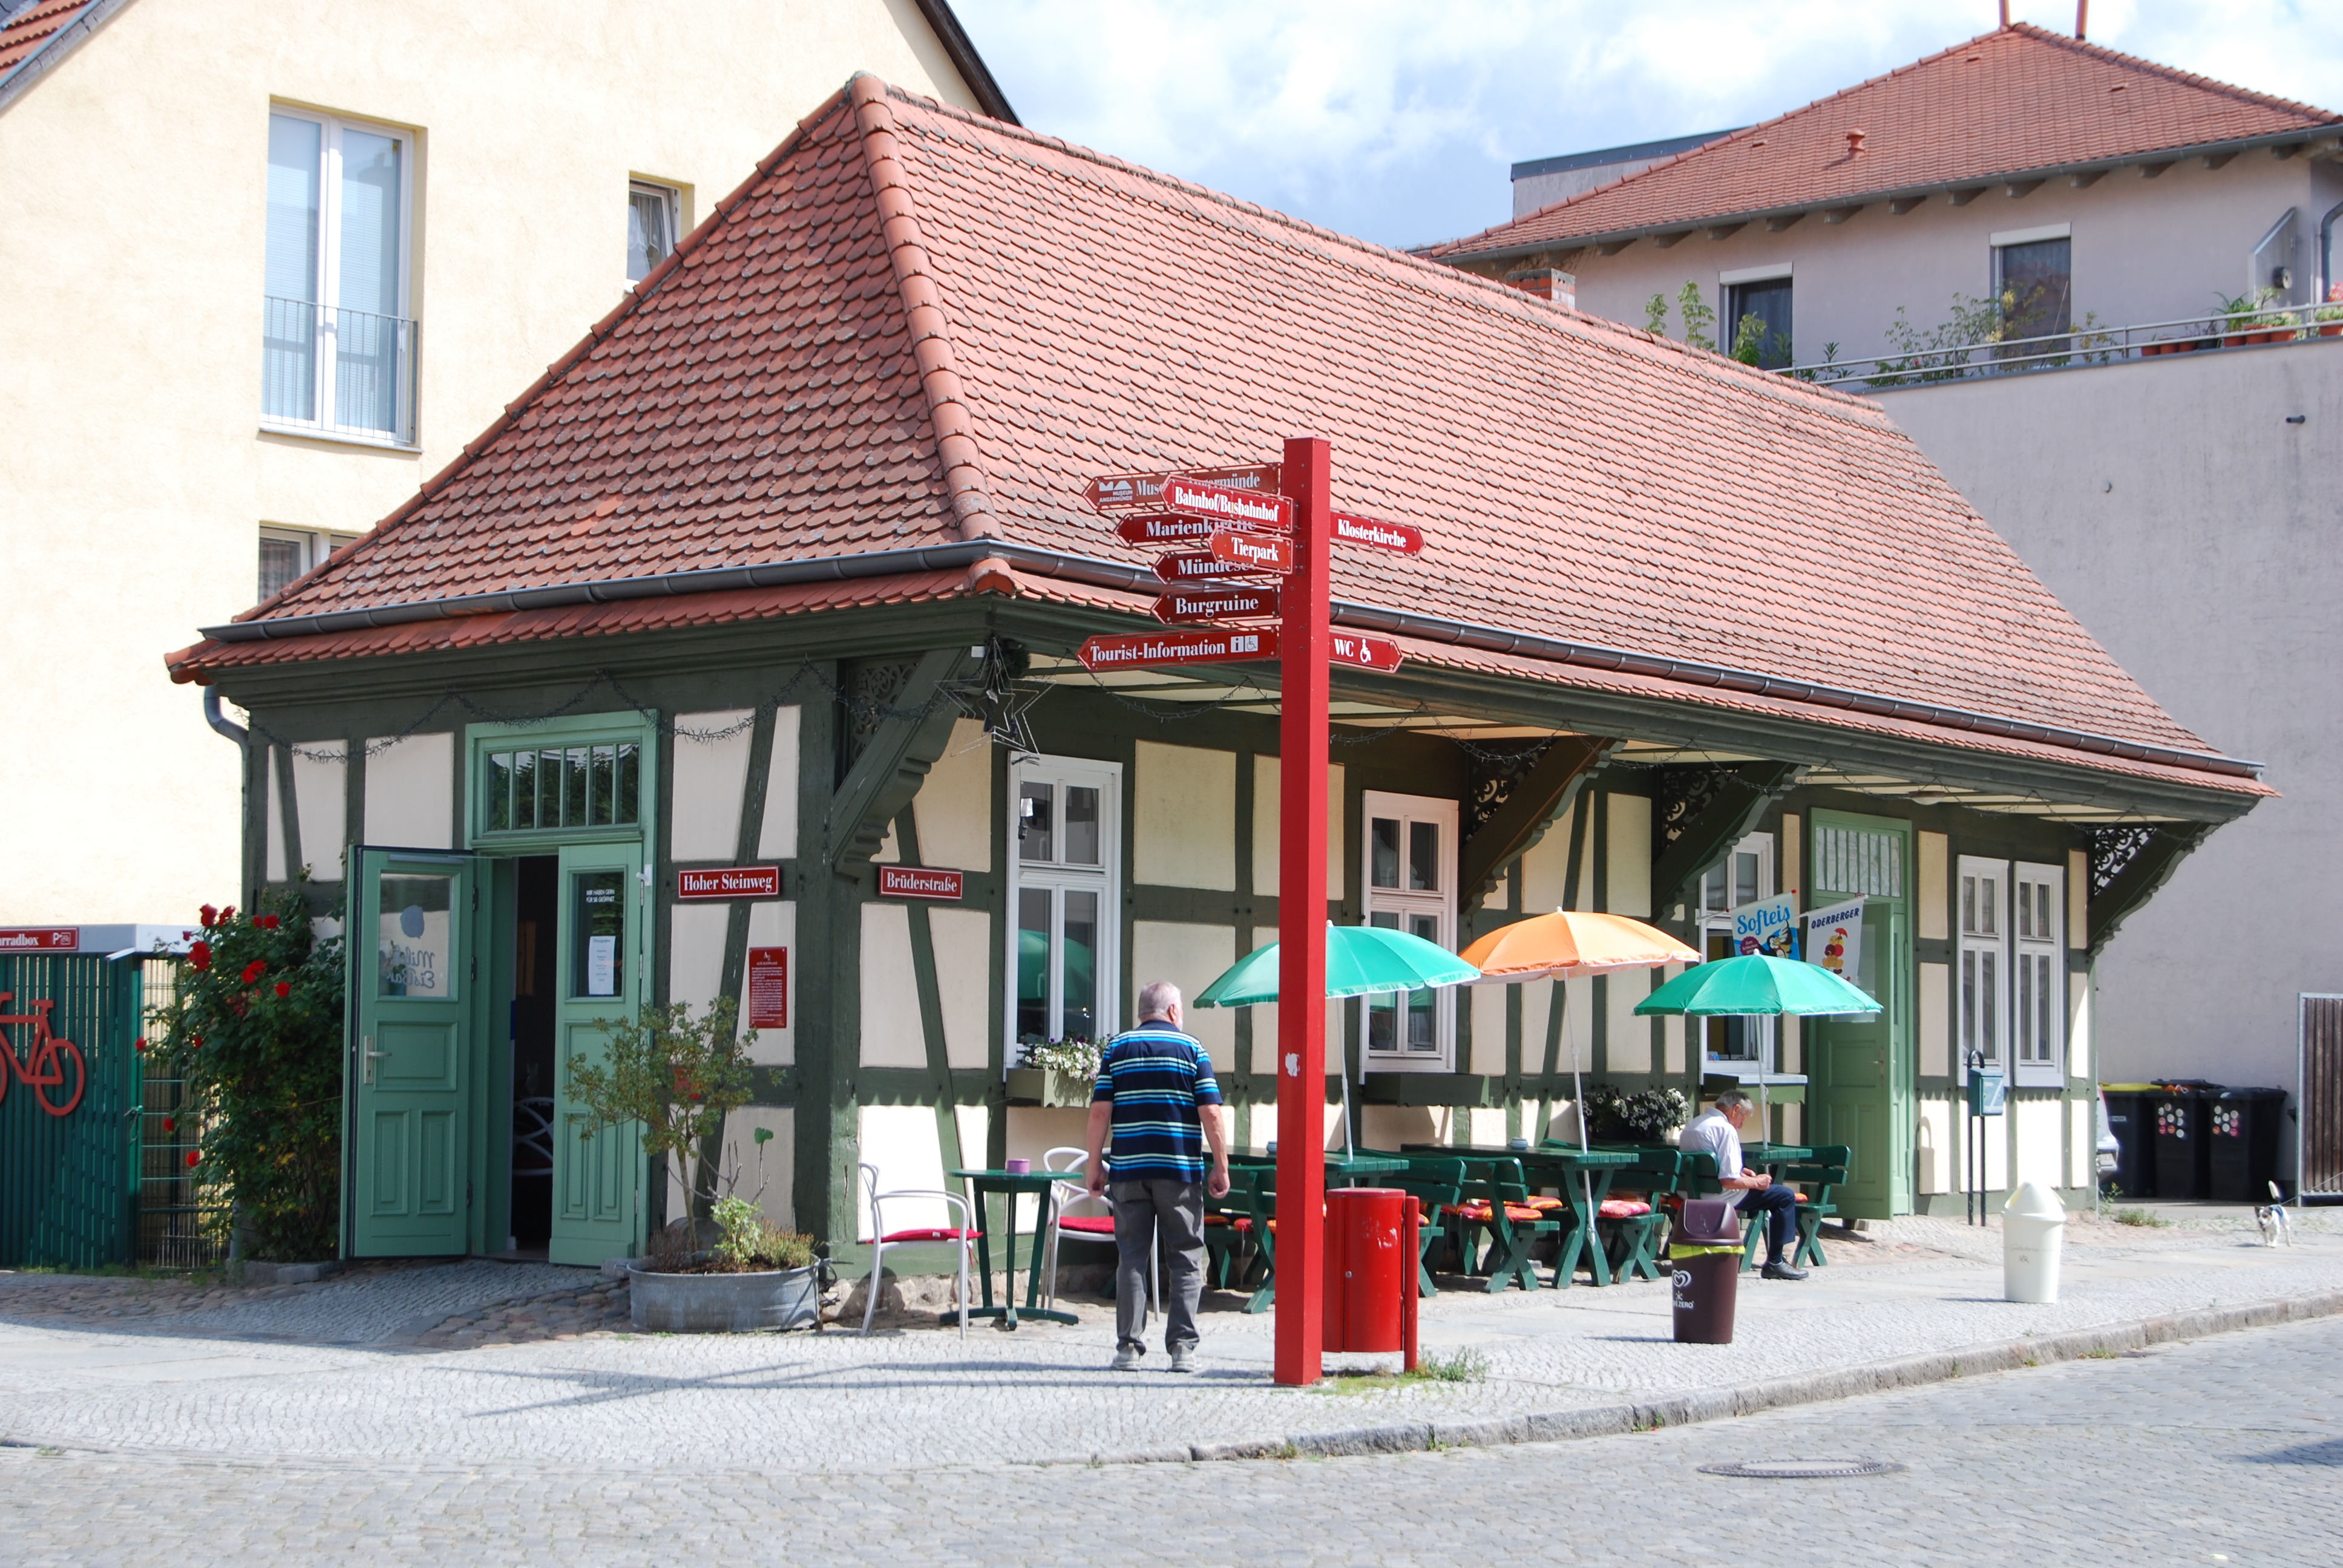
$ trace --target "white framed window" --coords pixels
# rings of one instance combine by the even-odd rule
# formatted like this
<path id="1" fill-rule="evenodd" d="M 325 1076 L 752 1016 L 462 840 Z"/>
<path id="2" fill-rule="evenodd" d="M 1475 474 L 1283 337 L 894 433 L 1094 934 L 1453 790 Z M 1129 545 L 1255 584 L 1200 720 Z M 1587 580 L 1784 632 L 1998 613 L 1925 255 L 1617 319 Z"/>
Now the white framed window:
<path id="1" fill-rule="evenodd" d="M 1120 764 L 1062 758 L 1021 757 L 1011 767 L 1009 973 L 1015 977 L 1008 999 L 1010 1040 L 1021 1045 L 1076 1037 L 1102 1040 L 1119 1027 L 1121 989 L 1119 969 L 1121 771 Z"/>
<path id="2" fill-rule="evenodd" d="M 1406 931 L 1453 952 L 1457 922 L 1455 881 L 1458 809 L 1454 800 L 1370 791 L 1364 795 L 1363 924 Z M 1363 1000 L 1366 1061 L 1377 1070 L 1449 1070 L 1453 1050 L 1454 1011 L 1452 990 L 1373 994 Z"/>
<path id="3" fill-rule="evenodd" d="M 415 441 L 416 324 L 411 320 L 409 264 L 414 146 L 407 131 L 280 106 L 271 110 L 268 125 L 263 352 L 262 423 L 267 428 L 396 445 Z"/>
<path id="4" fill-rule="evenodd" d="M 675 187 L 639 179 L 629 184 L 627 226 L 627 276 L 630 284 L 642 280 L 672 253 L 680 236 L 681 208 L 680 191 Z"/>
<path id="5" fill-rule="evenodd" d="M 1963 856 L 1958 859 L 1958 978 L 1956 989 L 1957 1075 L 1965 1080 L 1968 1064 L 1979 1058 L 1988 1070 L 2006 1070 L 2005 1042 L 2008 1037 L 2007 918 L 2009 868 L 2006 861 Z"/>
<path id="6" fill-rule="evenodd" d="M 2018 862 L 2011 872 L 2015 901 L 2012 938 L 2014 952 L 2013 1019 L 2014 1077 L 2021 1084 L 2056 1087 L 2060 1083 L 2065 1009 L 2064 868 Z"/>
<path id="7" fill-rule="evenodd" d="M 1760 832 L 1747 836 L 1700 879 L 1698 913 L 1701 950 L 1708 961 L 1734 956 L 1734 910 L 1775 894 L 1775 842 L 1774 834 Z M 1701 1020 L 1704 1063 L 1730 1070 L 1775 1071 L 1776 1024 L 1769 1018 L 1720 1017 Z"/>
<path id="8" fill-rule="evenodd" d="M 318 566 L 336 549 L 353 541 L 359 536 L 266 525 L 259 529 L 258 548 L 257 603 L 269 599 L 302 575 Z"/>

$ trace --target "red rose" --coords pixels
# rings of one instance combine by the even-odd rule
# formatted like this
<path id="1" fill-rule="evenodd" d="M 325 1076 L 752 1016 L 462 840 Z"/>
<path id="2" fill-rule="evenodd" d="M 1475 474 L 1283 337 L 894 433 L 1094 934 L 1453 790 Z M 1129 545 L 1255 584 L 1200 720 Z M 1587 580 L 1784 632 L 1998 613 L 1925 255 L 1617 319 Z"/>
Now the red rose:
<path id="1" fill-rule="evenodd" d="M 279 918 L 272 914 L 260 916 L 256 923 L 263 929 L 272 930 L 278 929 L 281 923 Z"/>
<path id="2" fill-rule="evenodd" d="M 176 1119 L 166 1117 L 163 1123 L 163 1129 L 167 1133 L 176 1133 Z"/>
<path id="3" fill-rule="evenodd" d="M 199 1050 L 203 1044 L 203 1038 L 199 1036 L 195 1036 L 190 1038 L 190 1049 Z"/>
<path id="4" fill-rule="evenodd" d="M 196 1151 L 190 1151 L 186 1157 L 186 1162 L 188 1167 L 193 1168 L 198 1164 L 200 1157 L 199 1152 Z"/>
<path id="5" fill-rule="evenodd" d="M 189 951 L 189 960 L 194 968 L 200 971 L 208 970 L 211 960 L 211 949 L 206 941 L 197 940 Z"/>
<path id="6" fill-rule="evenodd" d="M 277 982 L 275 989 L 276 995 L 280 998 L 289 997 L 291 987 L 289 982 Z"/>
<path id="7" fill-rule="evenodd" d="M 226 925 L 232 921 L 236 912 L 233 906 L 231 906 L 220 910 L 219 920 L 220 925 Z"/>
<path id="8" fill-rule="evenodd" d="M 211 929 L 216 922 L 219 913 L 215 907 L 205 903 L 200 910 L 201 924 L 206 930 Z"/>
<path id="9" fill-rule="evenodd" d="M 242 983 L 248 985 L 255 983 L 265 974 L 266 968 L 265 961 L 254 960 L 246 967 L 241 975 Z"/>
<path id="10" fill-rule="evenodd" d="M 135 1050 L 143 1054 L 147 1049 L 147 1040 L 142 1036 L 135 1041 Z"/>

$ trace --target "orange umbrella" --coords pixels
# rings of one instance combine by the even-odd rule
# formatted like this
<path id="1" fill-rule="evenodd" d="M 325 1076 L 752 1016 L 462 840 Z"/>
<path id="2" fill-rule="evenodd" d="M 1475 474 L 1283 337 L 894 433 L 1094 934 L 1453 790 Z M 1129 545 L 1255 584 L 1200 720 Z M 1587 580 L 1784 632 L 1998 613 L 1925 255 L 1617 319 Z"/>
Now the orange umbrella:
<path id="1" fill-rule="evenodd" d="M 1653 926 L 1622 916 L 1595 912 L 1558 910 L 1504 926 L 1476 940 L 1459 956 L 1483 971 L 1481 983 L 1516 983 L 1543 979 L 1570 980 L 1624 970 L 1654 968 L 1669 963 L 1699 964 L 1701 953 Z"/>

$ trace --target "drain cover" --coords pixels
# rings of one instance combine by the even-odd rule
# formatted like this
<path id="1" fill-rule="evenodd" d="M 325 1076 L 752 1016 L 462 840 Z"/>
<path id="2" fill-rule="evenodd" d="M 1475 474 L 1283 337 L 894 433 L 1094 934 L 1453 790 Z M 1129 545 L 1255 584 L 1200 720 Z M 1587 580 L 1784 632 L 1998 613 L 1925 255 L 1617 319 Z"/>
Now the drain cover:
<path id="1" fill-rule="evenodd" d="M 1815 1460 L 1812 1461 L 1781 1461 L 1734 1462 L 1699 1466 L 1700 1473 L 1745 1479 L 1832 1479 L 1865 1477 L 1901 1472 L 1907 1467 L 1898 1462 L 1873 1460 Z"/>

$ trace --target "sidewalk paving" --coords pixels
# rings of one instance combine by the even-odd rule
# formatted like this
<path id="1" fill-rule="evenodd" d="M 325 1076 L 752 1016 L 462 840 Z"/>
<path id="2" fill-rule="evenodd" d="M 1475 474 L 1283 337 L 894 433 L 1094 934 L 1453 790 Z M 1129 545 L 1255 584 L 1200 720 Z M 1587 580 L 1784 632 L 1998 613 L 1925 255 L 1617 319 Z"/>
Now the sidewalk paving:
<path id="1" fill-rule="evenodd" d="M 1832 1245 L 1833 1266 L 1799 1283 L 1742 1279 L 1737 1341 L 1730 1346 L 1674 1345 L 1664 1283 L 1491 1296 L 1455 1289 L 1423 1305 L 1427 1352 L 1478 1352 L 1488 1370 L 1480 1382 L 1352 1382 L 1298 1391 L 1270 1382 L 1272 1318 L 1242 1316 L 1232 1294 L 1209 1298 L 1202 1374 L 1111 1373 L 1111 1309 L 1087 1303 L 1075 1327 L 1030 1322 L 1017 1332 L 900 1327 L 875 1335 L 669 1336 L 603 1332 L 471 1349 L 434 1349 L 488 1323 L 494 1335 L 560 1335 L 624 1302 L 585 1271 L 477 1262 L 382 1271 L 264 1292 L 264 1299 L 136 1317 L 101 1316 L 106 1282 L 0 1278 L 0 1437 L 11 1442 L 325 1462 L 583 1464 L 649 1470 L 686 1463 L 812 1469 L 1158 1457 L 1343 1445 L 1337 1433 L 1398 1429 L 1482 1441 L 1569 1432 L 1574 1415 L 1712 1397 L 1778 1379 L 1820 1378 L 1917 1356 L 1980 1352 L 1986 1347 L 2252 1303 L 2343 1296 L 2343 1212 L 2309 1211 L 2288 1250 L 2259 1247 L 2244 1211 L 2203 1210 L 2160 1229 L 2077 1219 L 2070 1227 L 2064 1300 L 2048 1307 L 2002 1302 L 1998 1234 L 1941 1220 L 1906 1219 Z"/>

